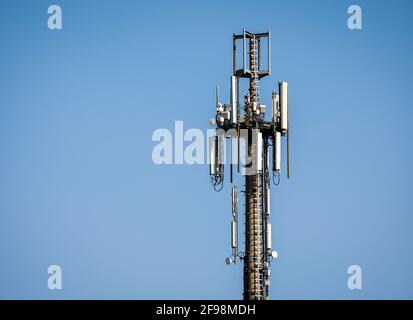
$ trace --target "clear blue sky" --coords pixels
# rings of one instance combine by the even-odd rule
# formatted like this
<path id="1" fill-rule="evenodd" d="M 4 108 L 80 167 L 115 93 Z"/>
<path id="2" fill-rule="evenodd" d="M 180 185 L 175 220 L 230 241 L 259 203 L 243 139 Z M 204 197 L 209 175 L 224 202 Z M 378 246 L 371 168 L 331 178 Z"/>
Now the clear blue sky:
<path id="1" fill-rule="evenodd" d="M 242 297 L 242 266 L 226 266 L 223 261 L 229 254 L 230 193 L 228 179 L 222 192 L 217 195 L 210 186 L 207 165 L 159 166 L 152 163 L 152 132 L 159 127 L 173 129 L 175 120 L 184 120 L 184 128 L 208 128 L 207 122 L 214 114 L 214 85 L 221 84 L 223 93 L 228 92 L 232 58 L 232 34 L 245 28 L 253 32 L 272 30 L 272 77 L 262 80 L 261 89 L 263 102 L 269 104 L 270 93 L 280 79 L 289 81 L 293 167 L 293 179 L 272 190 L 273 245 L 279 253 L 279 259 L 273 264 L 271 298 L 351 299 L 368 298 L 413 298 L 413 228 L 412 107 L 412 61 L 413 1 L 205 1 L 201 3 L 176 1 L 8 1 L 0 3 L 0 298 L 110 298 L 142 299 L 171 298 L 238 299 Z M 50 31 L 47 27 L 47 6 L 58 3 L 63 9 L 63 31 Z M 347 6 L 359 3 L 363 10 L 363 30 L 351 32 L 347 27 Z M 347 288 L 347 266 L 359 264 L 363 271 L 363 289 L 355 292 Z M 49 290 L 47 286 L 47 266 L 59 264 L 63 270 L 63 290 Z"/>

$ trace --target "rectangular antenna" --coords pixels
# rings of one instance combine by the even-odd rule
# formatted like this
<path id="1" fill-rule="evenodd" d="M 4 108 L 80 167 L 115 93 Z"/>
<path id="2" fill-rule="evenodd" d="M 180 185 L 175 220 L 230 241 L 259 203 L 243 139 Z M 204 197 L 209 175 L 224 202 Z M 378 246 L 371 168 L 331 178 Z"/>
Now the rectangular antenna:
<path id="1" fill-rule="evenodd" d="M 284 81 L 280 81 L 282 82 L 279 82 L 280 105 L 281 109 L 281 131 L 283 134 L 287 132 L 288 128 L 288 83 Z"/>
<path id="2" fill-rule="evenodd" d="M 231 120 L 232 124 L 236 124 L 237 122 L 238 117 L 237 116 L 237 102 L 236 87 L 237 89 L 236 82 L 236 78 L 235 76 L 231 76 L 231 86 L 230 95 L 231 113 Z"/>
<path id="3" fill-rule="evenodd" d="M 210 136 L 209 139 L 209 158 L 210 172 L 210 176 L 214 176 L 215 174 L 215 136 Z"/>
<path id="4" fill-rule="evenodd" d="M 277 118 L 279 117 L 279 95 L 274 91 L 273 90 L 272 97 L 272 122 L 277 122 Z"/>

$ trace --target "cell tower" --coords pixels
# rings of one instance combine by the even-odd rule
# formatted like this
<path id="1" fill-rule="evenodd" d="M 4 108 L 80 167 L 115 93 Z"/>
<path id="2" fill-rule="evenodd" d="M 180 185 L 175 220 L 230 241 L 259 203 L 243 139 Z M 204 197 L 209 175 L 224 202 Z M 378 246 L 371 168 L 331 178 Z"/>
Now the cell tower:
<path id="1" fill-rule="evenodd" d="M 266 106 L 260 103 L 259 88 L 259 83 L 261 79 L 271 74 L 271 43 L 270 32 L 253 34 L 244 30 L 242 34 L 233 34 L 233 74 L 230 79 L 230 104 L 224 104 L 220 102 L 218 85 L 216 89 L 216 116 L 209 123 L 216 128 L 214 135 L 209 138 L 209 150 L 210 178 L 215 190 L 219 191 L 223 188 L 226 142 L 228 138 L 230 142 L 230 182 L 233 184 L 233 164 L 237 164 L 237 172 L 241 173 L 241 156 L 244 160 L 242 173 L 245 177 L 244 194 L 245 192 L 245 252 L 239 251 L 238 240 L 238 190 L 236 185 L 232 186 L 232 208 L 231 239 L 232 255 L 226 259 L 227 265 L 243 261 L 244 265 L 244 285 L 243 296 L 245 300 L 267 300 L 269 296 L 270 274 L 270 268 L 271 262 L 277 255 L 276 251 L 272 251 L 271 238 L 270 207 L 270 150 L 272 146 L 272 175 L 273 181 L 277 186 L 280 180 L 281 160 L 281 136 L 287 136 L 287 177 L 290 178 L 290 157 L 288 111 L 288 83 L 281 80 L 278 84 L 278 92 L 272 91 L 272 114 L 270 122 L 265 119 Z M 249 92 L 244 95 L 243 111 L 241 115 L 240 87 L 240 81 L 243 77 L 249 80 Z M 242 67 L 237 69 L 237 46 L 242 40 Z M 261 50 L 266 44 L 266 67 L 262 68 L 262 55 Z M 241 148 L 242 141 L 246 148 Z M 233 155 L 235 149 L 237 155 Z"/>

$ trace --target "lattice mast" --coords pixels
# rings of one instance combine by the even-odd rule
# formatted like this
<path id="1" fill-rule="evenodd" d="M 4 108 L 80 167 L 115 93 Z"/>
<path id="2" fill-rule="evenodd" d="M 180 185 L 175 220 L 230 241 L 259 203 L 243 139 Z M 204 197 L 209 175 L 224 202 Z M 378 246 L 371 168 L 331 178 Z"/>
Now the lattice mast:
<path id="1" fill-rule="evenodd" d="M 274 183 L 278 185 L 280 179 L 281 165 L 281 136 L 287 136 L 287 177 L 290 177 L 288 114 L 288 84 L 281 80 L 278 85 L 280 92 L 272 91 L 272 117 L 268 122 L 265 118 L 266 106 L 260 103 L 259 86 L 260 80 L 271 74 L 271 43 L 270 32 L 254 34 L 244 30 L 241 35 L 233 34 L 233 73 L 231 77 L 230 104 L 221 104 L 219 97 L 219 87 L 216 91 L 216 116 L 209 123 L 216 127 L 216 134 L 209 138 L 209 157 L 211 182 L 217 192 L 223 188 L 226 139 L 230 140 L 230 182 L 233 183 L 233 164 L 237 164 L 237 172 L 241 172 L 241 158 L 245 159 L 241 173 L 245 176 L 244 192 L 245 196 L 245 252 L 239 251 L 238 240 L 238 186 L 232 185 L 232 204 L 231 241 L 232 253 L 230 257 L 226 259 L 227 264 L 236 263 L 240 261 L 244 261 L 244 285 L 243 296 L 245 300 L 265 300 L 269 298 L 270 272 L 271 260 L 277 256 L 276 252 L 272 250 L 271 241 L 270 202 L 270 150 L 272 145 L 272 173 Z M 244 97 L 243 115 L 241 113 L 240 90 L 240 81 L 243 77 L 249 80 L 249 91 Z M 264 70 L 261 61 L 262 40 L 266 40 L 267 50 L 267 64 Z M 237 44 L 242 40 L 242 68 L 237 69 Z M 241 155 L 241 140 L 245 143 L 245 155 Z M 233 156 L 235 148 L 237 154 Z"/>

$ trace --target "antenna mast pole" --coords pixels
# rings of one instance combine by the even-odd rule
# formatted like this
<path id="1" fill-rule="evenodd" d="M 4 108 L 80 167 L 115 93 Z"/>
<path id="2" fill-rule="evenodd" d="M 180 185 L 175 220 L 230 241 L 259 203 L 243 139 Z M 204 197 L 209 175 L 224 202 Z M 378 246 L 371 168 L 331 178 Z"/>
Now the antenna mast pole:
<path id="1" fill-rule="evenodd" d="M 265 118 L 266 106 L 260 103 L 259 88 L 260 79 L 271 74 L 271 45 L 270 32 L 254 34 L 244 30 L 241 35 L 233 34 L 233 74 L 231 78 L 231 104 L 222 104 L 217 93 L 216 102 L 216 117 L 210 121 L 211 125 L 216 126 L 216 135 L 210 138 L 209 151 L 210 175 L 212 183 L 216 191 L 221 191 L 225 177 L 223 168 L 225 156 L 223 152 L 226 138 L 230 138 L 232 160 L 233 139 L 237 138 L 237 164 L 239 173 L 241 159 L 240 144 L 240 138 L 244 139 L 246 148 L 245 161 L 242 173 L 245 177 L 244 191 L 245 195 L 245 252 L 238 252 L 238 198 L 236 185 L 232 186 L 232 208 L 233 220 L 231 224 L 231 239 L 232 255 L 226 259 L 227 264 L 236 263 L 240 261 L 244 261 L 244 285 L 243 296 L 245 300 L 267 300 L 269 296 L 269 281 L 271 261 L 278 255 L 271 247 L 270 198 L 270 146 L 272 146 L 272 166 L 273 180 L 277 185 L 280 179 L 281 161 L 281 135 L 289 138 L 288 129 L 288 83 L 279 81 L 279 93 L 272 92 L 272 117 L 268 122 Z M 240 81 L 243 77 L 249 79 L 249 91 L 244 97 L 243 117 L 241 116 Z M 267 40 L 267 69 L 262 69 L 261 58 L 262 40 Z M 242 68 L 237 69 L 237 43 L 242 40 Z M 288 147 L 287 157 L 288 165 L 288 179 L 290 171 Z M 233 181 L 231 160 L 230 169 L 231 184 Z"/>

